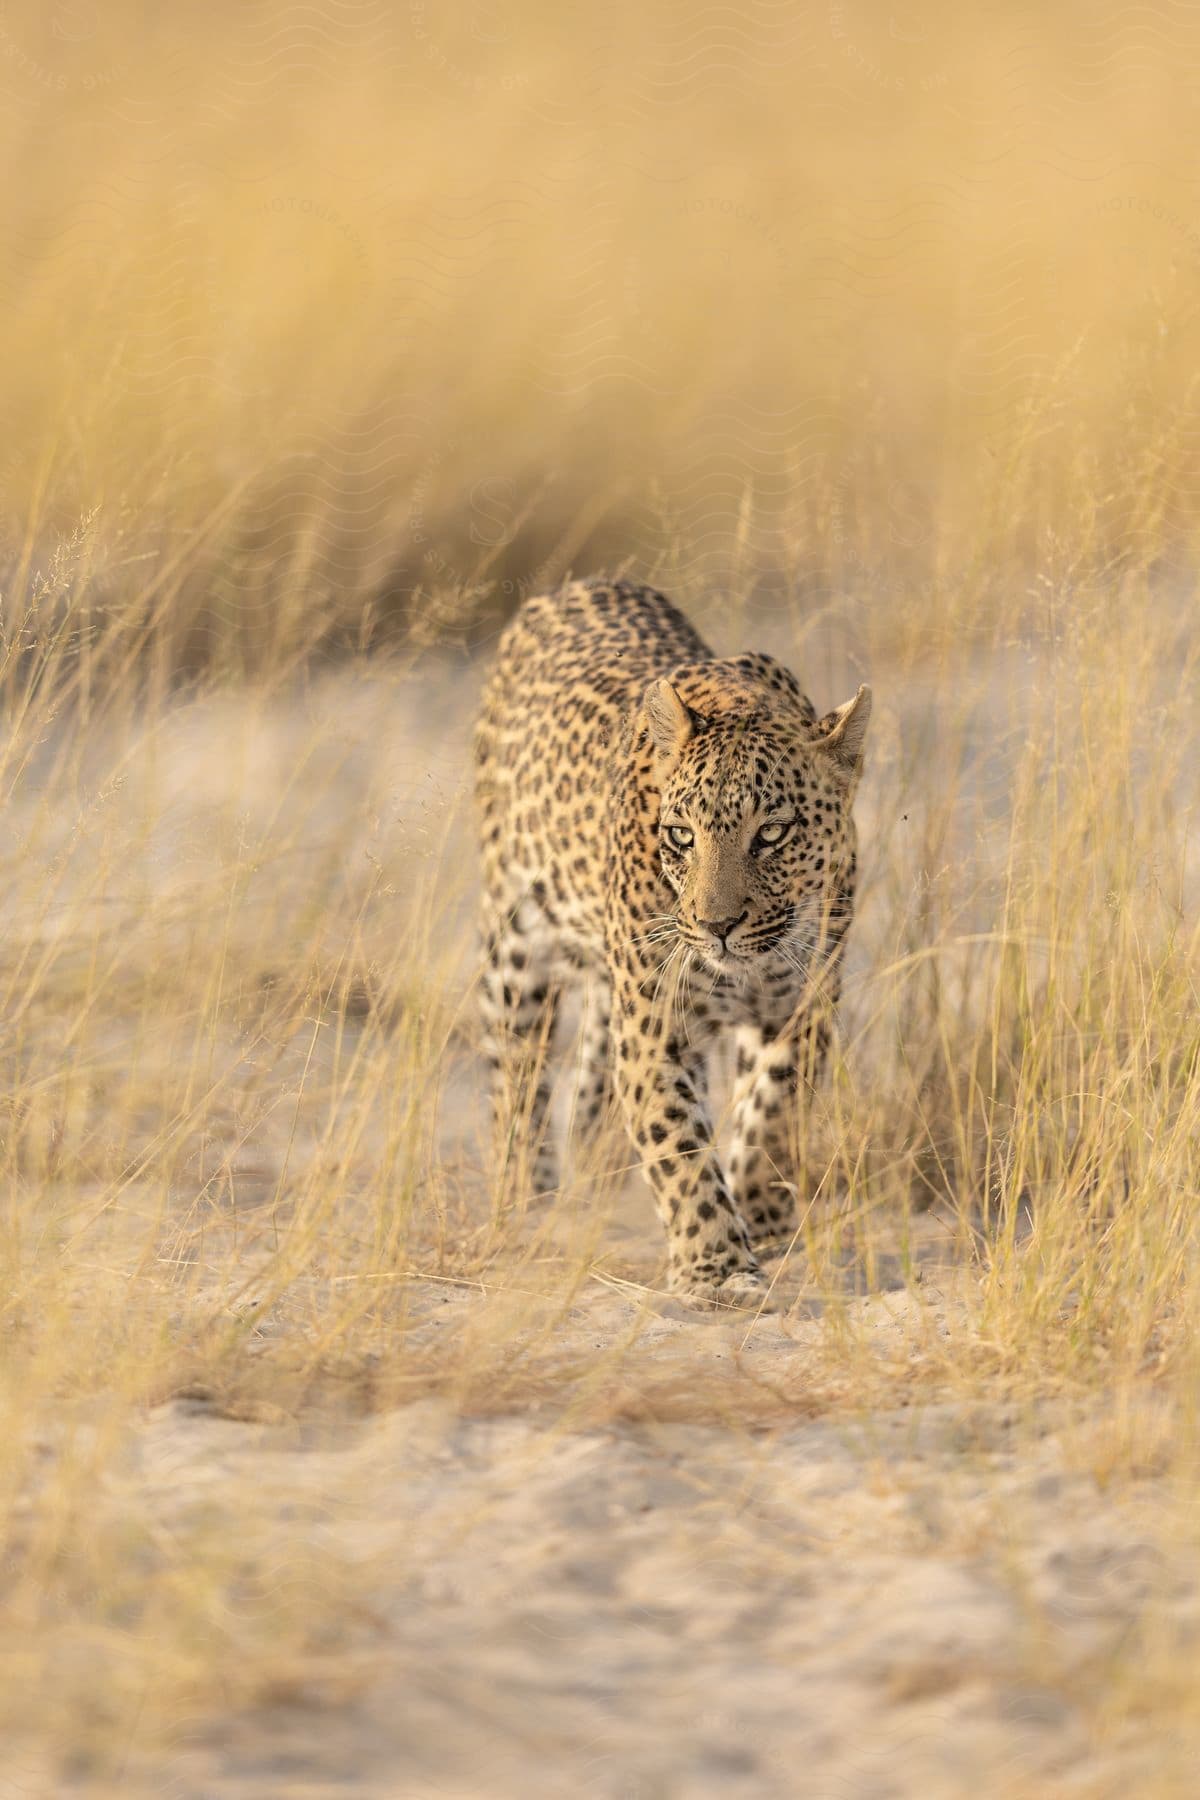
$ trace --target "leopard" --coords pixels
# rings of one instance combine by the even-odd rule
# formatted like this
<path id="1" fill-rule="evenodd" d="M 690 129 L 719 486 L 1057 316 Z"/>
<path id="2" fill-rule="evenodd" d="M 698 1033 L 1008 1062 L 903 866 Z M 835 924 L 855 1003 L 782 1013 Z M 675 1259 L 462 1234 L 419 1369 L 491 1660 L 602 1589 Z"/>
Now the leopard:
<path id="1" fill-rule="evenodd" d="M 510 1164 L 515 1130 L 531 1149 L 525 1166 L 535 1194 L 553 1194 L 559 1167 L 550 1129 L 552 1053 L 566 995 L 583 995 L 571 1114 L 574 1131 L 593 1138 L 614 1097 L 666 1235 L 666 1292 L 699 1309 L 763 1303 L 766 1254 L 795 1237 L 797 1212 L 796 1119 L 817 1084 L 827 1056 L 856 896 L 858 839 L 852 813 L 873 697 L 865 684 L 846 702 L 820 715 L 791 671 L 765 651 L 717 658 L 684 614 L 659 590 L 632 580 L 592 577 L 525 598 L 504 627 L 482 695 L 474 735 L 474 773 L 482 862 L 480 1013 L 501 1167 Z M 712 1054 L 723 1041 L 735 1054 L 728 1157 L 718 1149 L 710 1090 Z"/>

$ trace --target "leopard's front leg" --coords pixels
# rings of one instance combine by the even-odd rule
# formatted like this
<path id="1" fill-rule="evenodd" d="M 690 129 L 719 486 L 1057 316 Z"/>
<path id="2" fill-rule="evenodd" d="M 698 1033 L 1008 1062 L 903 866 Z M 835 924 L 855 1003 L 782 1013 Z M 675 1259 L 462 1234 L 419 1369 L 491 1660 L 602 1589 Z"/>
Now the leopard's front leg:
<path id="1" fill-rule="evenodd" d="M 730 1151 L 730 1183 L 735 1203 L 754 1243 L 790 1238 L 796 1229 L 796 1199 L 800 1174 L 799 1139 L 803 1108 L 822 1071 L 828 1048 L 830 1030 L 828 1010 L 808 1010 L 783 1033 L 776 1036 L 756 1025 L 739 1026 L 733 1133 Z"/>
<path id="2" fill-rule="evenodd" d="M 671 1291 L 693 1301 L 736 1304 L 759 1298 L 764 1290 L 745 1225 L 738 1215 L 716 1153 L 707 1101 L 705 1067 L 701 1056 L 668 1033 L 662 1016 L 636 1004 L 632 1012 L 621 1011 L 617 1033 L 617 1086 L 625 1116 L 654 1195 L 667 1236 L 669 1257 L 668 1282 Z"/>

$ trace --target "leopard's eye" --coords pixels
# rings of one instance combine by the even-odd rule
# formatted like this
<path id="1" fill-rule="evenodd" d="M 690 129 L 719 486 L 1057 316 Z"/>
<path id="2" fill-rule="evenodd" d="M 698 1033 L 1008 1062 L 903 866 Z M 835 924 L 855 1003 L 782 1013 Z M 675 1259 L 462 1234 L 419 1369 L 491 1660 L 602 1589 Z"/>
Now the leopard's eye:
<path id="1" fill-rule="evenodd" d="M 780 821 L 772 821 L 761 827 L 754 838 L 754 849 L 773 847 L 783 840 L 790 828 L 790 822 Z"/>
<path id="2" fill-rule="evenodd" d="M 694 833 L 690 827 L 680 824 L 672 824 L 665 827 L 665 833 L 669 843 L 674 848 L 680 850 L 686 850 L 692 847 L 694 840 Z"/>

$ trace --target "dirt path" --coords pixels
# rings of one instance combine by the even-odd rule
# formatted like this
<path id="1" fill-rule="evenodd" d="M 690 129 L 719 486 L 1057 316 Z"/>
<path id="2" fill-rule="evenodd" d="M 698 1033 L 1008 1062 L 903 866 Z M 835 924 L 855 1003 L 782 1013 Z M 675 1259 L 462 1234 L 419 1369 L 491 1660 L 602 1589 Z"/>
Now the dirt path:
<path id="1" fill-rule="evenodd" d="M 1143 1729 L 1098 1739 L 1089 1705 L 1149 1607 L 1180 1632 L 1200 1629 L 1195 1565 L 1161 1550 L 1164 1496 L 1153 1477 L 1106 1492 L 1098 1460 L 1107 1424 L 1100 1409 L 916 1406 L 865 1417 L 828 1414 L 760 1433 L 718 1425 L 629 1424 L 570 1431 L 530 1416 L 464 1418 L 430 1399 L 331 1431 L 233 1422 L 186 1401 L 151 1411 L 107 1504 L 128 1509 L 130 1495 L 170 1535 L 218 1509 L 281 1587 L 318 1601 L 325 1577 L 336 1587 L 338 1620 L 325 1672 L 263 1706 L 181 1736 L 167 1759 L 129 1760 L 125 1788 L 183 1797 L 596 1795 L 628 1800 L 711 1795 L 857 1797 L 1157 1793 L 1170 1755 Z M 738 1350 L 745 1323 L 666 1319 L 649 1324 L 632 1357 L 641 1374 L 698 1335 L 705 1373 Z M 744 1355 L 778 1377 L 804 1366 L 805 1328 L 764 1319 Z M 632 1305 L 597 1288 L 573 1317 L 580 1336 L 628 1326 Z M 886 1333 L 904 1329 L 911 1300 L 899 1293 L 857 1302 Z"/>

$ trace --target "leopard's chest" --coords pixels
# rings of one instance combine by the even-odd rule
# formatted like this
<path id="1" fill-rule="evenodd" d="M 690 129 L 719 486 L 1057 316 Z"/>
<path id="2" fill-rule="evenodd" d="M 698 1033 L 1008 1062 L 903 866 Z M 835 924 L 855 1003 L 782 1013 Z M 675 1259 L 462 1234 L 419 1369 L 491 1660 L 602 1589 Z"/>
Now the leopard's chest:
<path id="1" fill-rule="evenodd" d="M 693 966 L 682 979 L 676 999 L 677 1013 L 686 1034 L 705 1039 L 726 1028 L 754 1026 L 771 1035 L 782 1029 L 801 998 L 801 985 L 792 970 L 781 971 L 774 977 L 769 971 L 738 979 L 718 975 L 702 966 Z"/>

